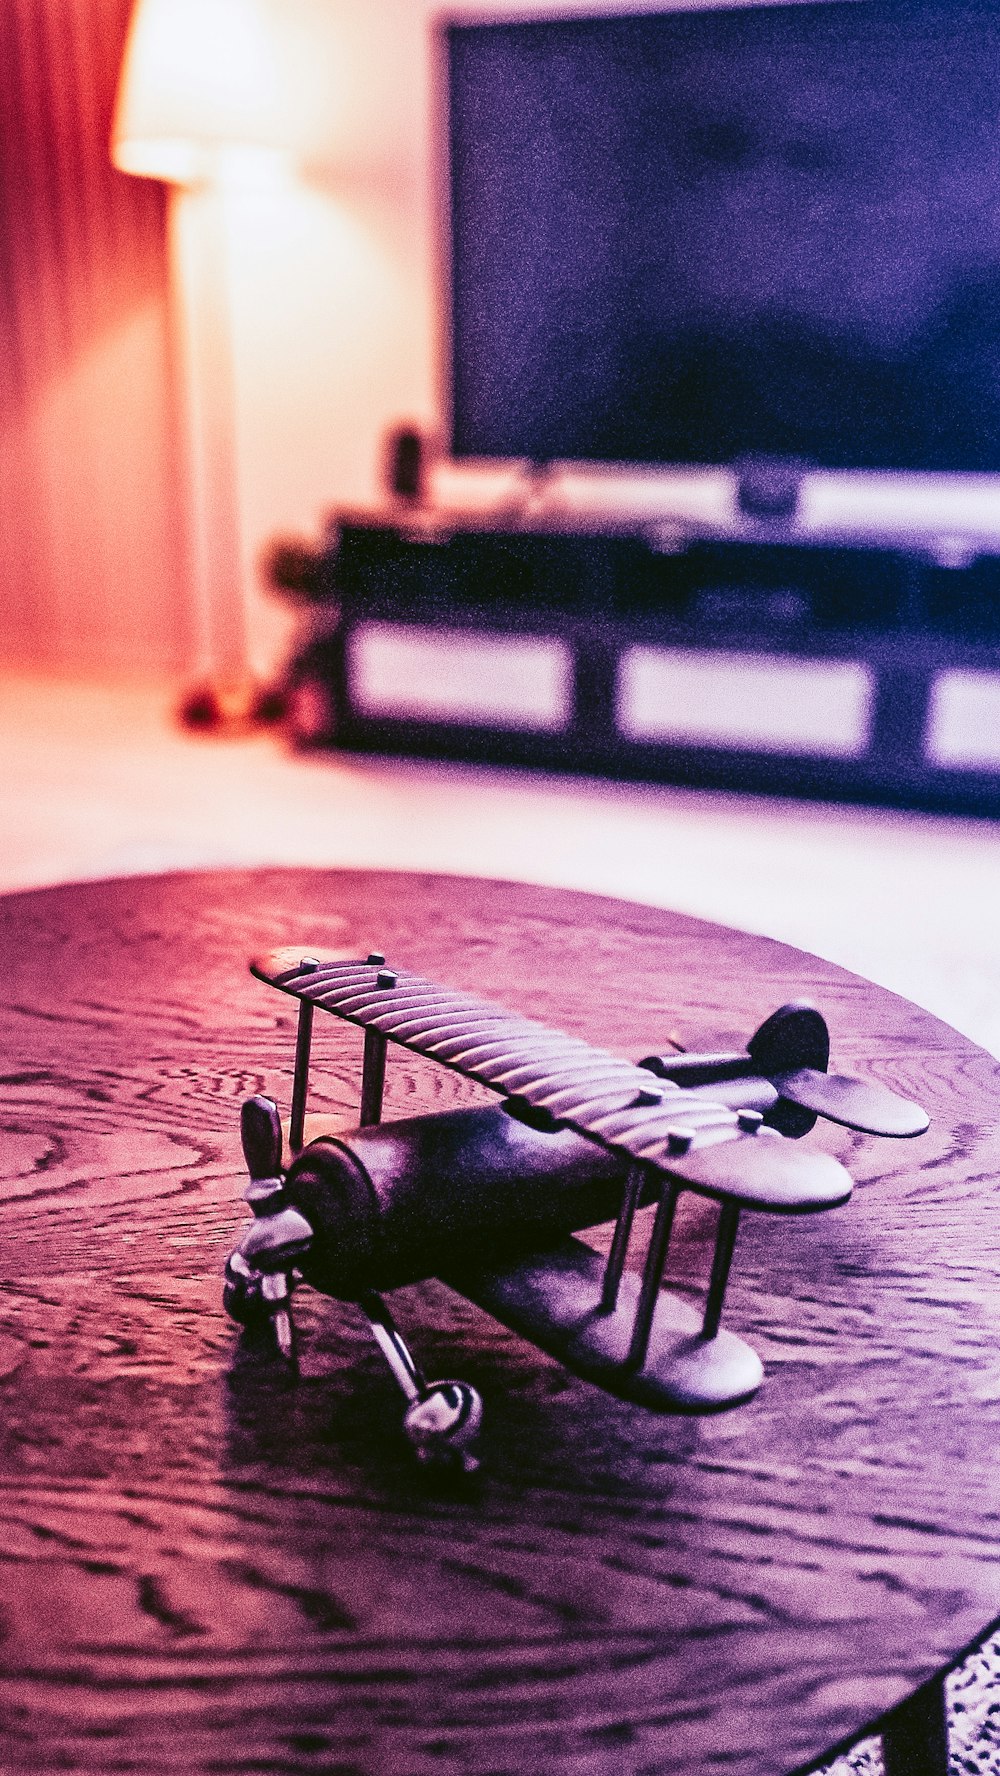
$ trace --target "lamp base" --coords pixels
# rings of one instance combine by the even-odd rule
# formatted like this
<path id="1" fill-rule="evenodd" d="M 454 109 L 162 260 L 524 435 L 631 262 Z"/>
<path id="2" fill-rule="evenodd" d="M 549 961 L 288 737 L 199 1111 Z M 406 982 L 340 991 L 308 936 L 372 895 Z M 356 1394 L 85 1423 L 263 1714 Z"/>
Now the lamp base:
<path id="1" fill-rule="evenodd" d="M 287 699 L 283 686 L 265 684 L 251 676 L 237 679 L 207 679 L 193 686 L 184 693 L 178 708 L 178 716 L 182 726 L 207 734 L 230 737 L 277 725 L 285 719 Z"/>

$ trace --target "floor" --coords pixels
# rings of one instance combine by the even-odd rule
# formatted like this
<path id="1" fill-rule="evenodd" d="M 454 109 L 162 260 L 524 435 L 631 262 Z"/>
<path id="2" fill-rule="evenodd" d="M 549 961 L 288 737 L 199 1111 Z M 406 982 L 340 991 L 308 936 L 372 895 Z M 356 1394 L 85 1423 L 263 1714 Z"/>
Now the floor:
<path id="1" fill-rule="evenodd" d="M 293 754 L 275 733 L 234 740 L 187 734 L 175 722 L 176 690 L 160 685 L 109 685 L 0 674 L 0 891 L 114 874 L 267 863 L 409 868 L 528 879 L 675 907 L 775 936 L 838 961 L 917 1001 L 1000 1055 L 1000 835 L 986 822 L 550 777 L 537 774 L 325 754 Z"/>

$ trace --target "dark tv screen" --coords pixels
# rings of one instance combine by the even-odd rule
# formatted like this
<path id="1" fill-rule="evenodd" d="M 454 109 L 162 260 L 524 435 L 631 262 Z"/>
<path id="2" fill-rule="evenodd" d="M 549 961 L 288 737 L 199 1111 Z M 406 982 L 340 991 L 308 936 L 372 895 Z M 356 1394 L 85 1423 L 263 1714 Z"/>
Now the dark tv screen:
<path id="1" fill-rule="evenodd" d="M 764 454 L 832 468 L 980 471 L 1000 470 L 1000 7 L 982 0 L 828 0 L 537 22 L 449 26 L 447 30 L 451 200 L 451 407 L 453 451 L 459 456 L 716 464 Z"/>

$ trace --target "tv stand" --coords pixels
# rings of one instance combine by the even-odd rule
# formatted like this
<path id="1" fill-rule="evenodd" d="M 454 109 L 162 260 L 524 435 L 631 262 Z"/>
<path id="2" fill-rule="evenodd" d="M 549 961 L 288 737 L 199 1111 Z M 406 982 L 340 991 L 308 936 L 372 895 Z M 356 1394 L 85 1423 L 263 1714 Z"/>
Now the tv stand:
<path id="1" fill-rule="evenodd" d="M 534 766 L 675 783 L 988 814 L 1000 814 L 1000 553 L 950 566 L 898 548 L 700 538 L 658 546 L 625 526 L 603 530 L 397 511 L 342 517 L 319 564 L 313 624 L 289 669 L 293 731 L 304 744 Z"/>

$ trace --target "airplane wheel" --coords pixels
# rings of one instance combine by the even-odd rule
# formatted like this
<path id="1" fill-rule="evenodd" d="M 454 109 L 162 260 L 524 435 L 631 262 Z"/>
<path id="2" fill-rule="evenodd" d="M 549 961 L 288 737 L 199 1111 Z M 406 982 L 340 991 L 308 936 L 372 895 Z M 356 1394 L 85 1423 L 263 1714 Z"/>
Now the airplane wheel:
<path id="1" fill-rule="evenodd" d="M 409 1404 L 404 1417 L 404 1430 L 419 1460 L 434 1467 L 472 1474 L 480 1465 L 474 1449 L 482 1419 L 482 1400 L 476 1389 L 466 1382 L 450 1380 L 428 1383 L 419 1396 Z"/>
<path id="2" fill-rule="evenodd" d="M 245 1325 L 248 1317 L 245 1291 L 238 1286 L 226 1283 L 223 1290 L 223 1305 L 226 1312 L 235 1323 Z"/>
<path id="3" fill-rule="evenodd" d="M 223 1305 L 226 1312 L 235 1323 L 245 1327 L 260 1316 L 259 1294 L 254 1279 L 243 1271 L 240 1256 L 237 1252 L 226 1262 L 223 1295 Z"/>

